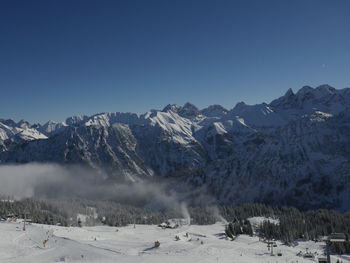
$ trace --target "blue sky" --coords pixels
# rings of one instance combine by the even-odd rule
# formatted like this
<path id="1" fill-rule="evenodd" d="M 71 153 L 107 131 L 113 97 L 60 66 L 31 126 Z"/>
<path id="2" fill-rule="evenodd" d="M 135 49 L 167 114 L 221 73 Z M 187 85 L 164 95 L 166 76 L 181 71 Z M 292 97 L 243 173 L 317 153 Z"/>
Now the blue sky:
<path id="1" fill-rule="evenodd" d="M 350 87 L 350 1 L 295 0 L 291 1 L 275 0 L 228 0 L 156 0 L 94 0 L 41 0 L 5 0 L 0 2 L 0 118 L 26 119 L 32 122 L 44 122 L 49 119 L 60 120 L 75 114 L 90 114 L 107 111 L 128 111 L 142 113 L 153 108 L 161 108 L 170 103 L 182 104 L 189 101 L 202 108 L 212 104 L 220 104 L 231 109 L 239 100 L 250 104 L 270 101 L 281 95 L 290 87 L 295 91 L 305 85 L 315 86 L 326 83 L 338 88 Z"/>

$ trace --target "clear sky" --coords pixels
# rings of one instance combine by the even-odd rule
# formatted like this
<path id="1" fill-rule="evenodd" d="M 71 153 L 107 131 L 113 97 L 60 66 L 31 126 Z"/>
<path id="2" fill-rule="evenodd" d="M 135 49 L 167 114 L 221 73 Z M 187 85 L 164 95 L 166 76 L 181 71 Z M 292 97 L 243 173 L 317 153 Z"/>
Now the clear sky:
<path id="1" fill-rule="evenodd" d="M 230 109 L 240 100 L 250 104 L 270 101 L 283 94 L 289 87 L 295 91 L 305 85 L 315 86 L 326 83 L 338 88 L 350 87 L 350 1 L 346 0 L 255 0 L 156 0 L 41 0 L 0 0 L 0 118 L 26 119 L 32 122 L 44 122 L 50 119 L 61 121 L 74 114 L 91 114 L 101 112 L 127 111 L 141 113 L 153 108 L 162 108 L 169 103 L 182 104 L 189 101 L 201 108 L 218 103 Z"/>

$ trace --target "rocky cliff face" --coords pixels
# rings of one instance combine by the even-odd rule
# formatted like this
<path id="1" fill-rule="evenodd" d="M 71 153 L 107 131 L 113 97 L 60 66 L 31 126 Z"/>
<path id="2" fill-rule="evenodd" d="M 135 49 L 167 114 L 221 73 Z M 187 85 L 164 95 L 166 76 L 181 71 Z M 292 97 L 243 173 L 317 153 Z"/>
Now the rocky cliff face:
<path id="1" fill-rule="evenodd" d="M 205 186 L 217 197 L 220 202 L 229 204 L 253 201 L 277 204 L 295 205 L 303 208 L 328 207 L 346 208 L 350 200 L 350 89 L 338 90 L 326 85 L 315 88 L 304 87 L 296 93 L 289 89 L 283 96 L 268 104 L 248 105 L 242 102 L 237 104 L 233 109 L 228 110 L 219 105 L 214 105 L 202 110 L 189 103 L 183 106 L 169 105 L 162 110 L 154 110 L 141 115 L 129 113 L 103 113 L 90 116 L 74 116 L 61 123 L 49 122 L 43 125 L 32 125 L 23 121 L 17 123 L 11 120 L 0 120 L 0 163 L 54 162 L 59 163 L 77 163 L 106 171 L 110 178 L 129 181 L 146 180 L 150 178 L 175 178 L 195 187 Z"/>

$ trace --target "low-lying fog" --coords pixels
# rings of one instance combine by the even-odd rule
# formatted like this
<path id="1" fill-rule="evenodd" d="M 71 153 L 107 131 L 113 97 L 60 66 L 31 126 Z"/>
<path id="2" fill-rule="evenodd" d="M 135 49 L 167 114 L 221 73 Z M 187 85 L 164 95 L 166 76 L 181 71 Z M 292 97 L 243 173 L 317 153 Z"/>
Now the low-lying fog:
<path id="1" fill-rule="evenodd" d="M 135 183 L 117 183 L 110 180 L 106 180 L 107 176 L 101 172 L 74 165 L 65 166 L 56 164 L 46 164 L 30 163 L 32 164 L 10 165 L 0 165 L 0 195 L 12 196 L 18 199 L 29 197 L 44 198 L 63 199 L 74 197 L 93 200 L 111 200 L 126 204 L 154 208 L 180 208 L 183 203 L 200 204 L 210 205 L 214 203 L 214 199 L 209 196 L 204 189 L 193 190 L 185 187 L 179 192 L 175 191 L 174 185 L 165 183 L 144 181 Z"/>

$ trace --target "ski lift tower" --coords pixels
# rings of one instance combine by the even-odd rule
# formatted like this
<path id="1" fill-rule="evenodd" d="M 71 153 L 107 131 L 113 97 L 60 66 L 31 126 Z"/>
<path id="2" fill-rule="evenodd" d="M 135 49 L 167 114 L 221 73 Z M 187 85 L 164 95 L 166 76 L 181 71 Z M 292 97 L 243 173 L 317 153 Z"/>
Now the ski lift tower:
<path id="1" fill-rule="evenodd" d="M 330 245 L 333 243 L 342 243 L 347 241 L 346 235 L 343 233 L 333 233 L 327 238 L 326 243 L 326 247 L 327 259 L 327 263 L 331 263 L 330 254 Z"/>
<path id="2" fill-rule="evenodd" d="M 27 205 L 26 205 L 23 212 L 24 216 L 23 227 L 23 231 L 26 231 L 26 225 L 27 219 L 28 209 Z"/>
<path id="3" fill-rule="evenodd" d="M 268 240 L 267 243 L 267 247 L 270 252 L 271 252 L 271 256 L 274 256 L 273 249 L 274 247 L 278 247 L 277 246 L 276 242 L 272 240 L 273 241 Z"/>
<path id="4" fill-rule="evenodd" d="M 26 231 L 26 211 L 24 211 L 24 216 L 23 227 L 23 231 Z"/>

